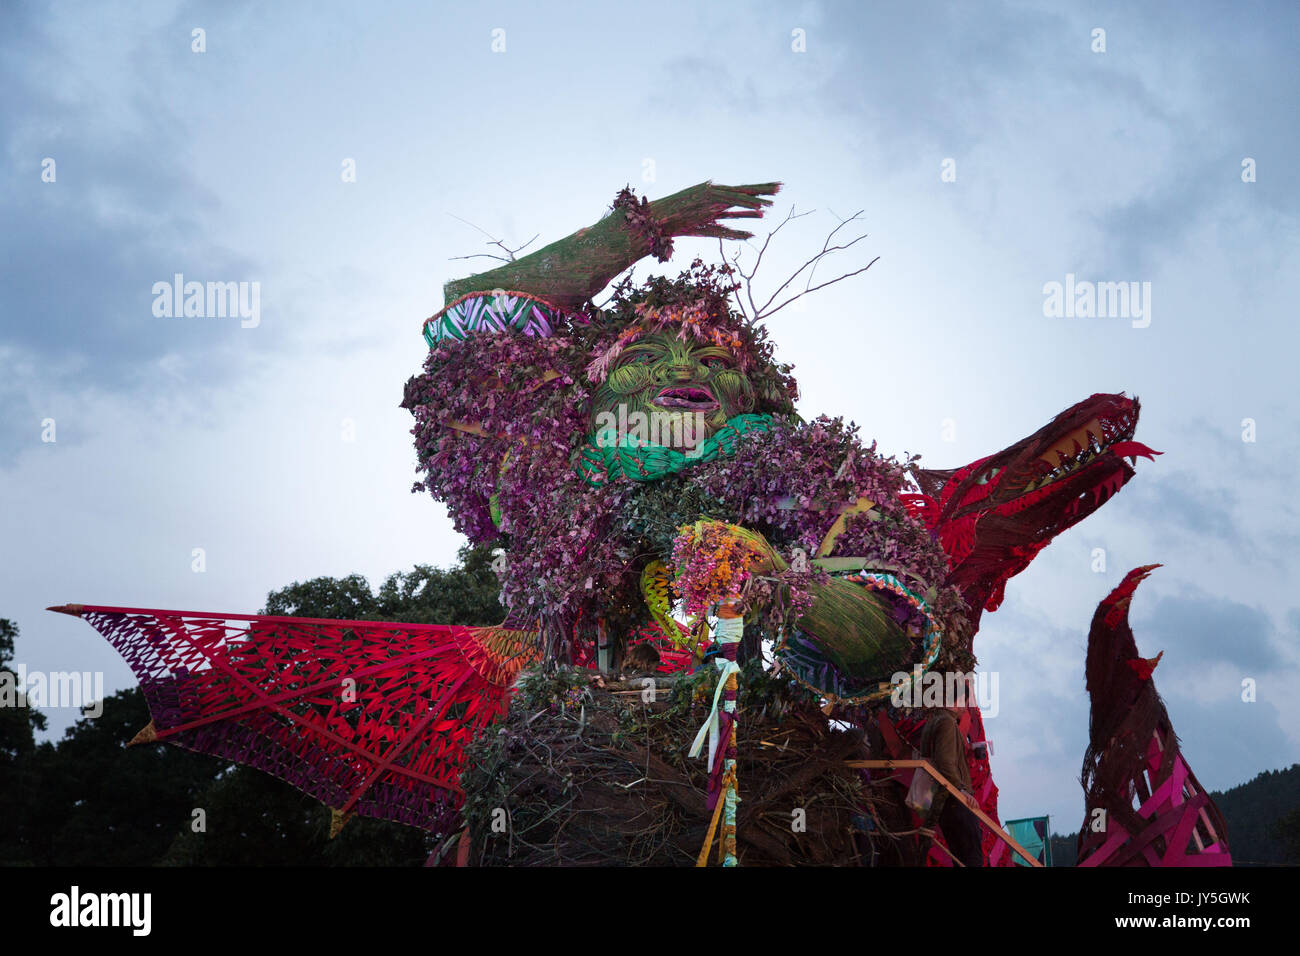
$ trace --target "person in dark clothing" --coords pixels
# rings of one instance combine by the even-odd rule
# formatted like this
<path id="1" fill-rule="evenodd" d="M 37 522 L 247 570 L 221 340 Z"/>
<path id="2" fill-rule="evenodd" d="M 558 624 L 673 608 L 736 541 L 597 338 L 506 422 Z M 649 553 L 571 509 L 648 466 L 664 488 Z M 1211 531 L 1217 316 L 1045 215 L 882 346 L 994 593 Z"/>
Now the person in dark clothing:
<path id="1" fill-rule="evenodd" d="M 972 811 L 978 804 L 973 795 L 966 753 L 966 740 L 959 727 L 957 708 L 933 708 L 922 733 L 920 753 L 962 793 L 962 800 L 953 799 L 948 789 L 938 784 L 924 825 L 928 830 L 937 822 L 953 855 L 966 867 L 981 867 L 985 865 L 981 844 L 982 838 L 980 822 Z"/>

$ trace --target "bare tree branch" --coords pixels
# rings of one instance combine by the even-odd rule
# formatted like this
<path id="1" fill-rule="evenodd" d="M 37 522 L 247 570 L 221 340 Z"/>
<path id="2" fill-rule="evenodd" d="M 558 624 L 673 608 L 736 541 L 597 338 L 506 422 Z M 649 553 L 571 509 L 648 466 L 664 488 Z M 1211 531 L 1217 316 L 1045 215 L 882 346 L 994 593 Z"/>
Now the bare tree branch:
<path id="1" fill-rule="evenodd" d="M 805 269 L 815 269 L 816 265 L 824 258 L 835 251 L 840 251 L 848 248 L 867 237 L 866 233 L 843 245 L 830 246 L 830 242 L 845 224 L 856 219 L 862 214 L 860 210 L 847 220 L 842 220 L 828 236 L 824 243 L 821 251 L 808 260 L 778 288 L 765 303 L 759 314 L 764 315 L 771 314 L 767 310 L 783 291 L 803 273 Z M 807 282 L 811 283 L 811 271 Z M 806 288 L 805 292 L 810 290 Z"/>
<path id="2" fill-rule="evenodd" d="M 473 223 L 453 214 L 447 213 L 453 218 L 477 230 L 490 240 L 487 244 L 499 247 L 507 255 L 503 256 L 485 253 L 451 257 L 451 261 L 484 257 L 507 263 L 516 261 L 516 253 L 520 252 L 539 238 L 539 233 L 523 244 L 512 249 L 506 246 L 504 242 L 495 238 L 485 230 Z"/>
<path id="3" fill-rule="evenodd" d="M 844 274 L 813 287 L 808 288 L 772 309 L 764 313 L 763 318 L 771 316 L 804 295 L 815 291 L 866 271 L 880 259 L 879 255 L 866 265 L 859 269 Z"/>
<path id="4" fill-rule="evenodd" d="M 490 239 L 495 239 L 492 235 L 477 225 L 454 214 L 448 213 L 449 216 L 475 229 Z"/>
<path id="5" fill-rule="evenodd" d="M 815 274 L 822 261 L 837 252 L 850 249 L 869 235 L 864 233 L 849 241 L 832 244 L 834 239 L 848 224 L 859 220 L 863 213 L 862 209 L 845 219 L 831 212 L 839 222 L 827 236 L 820 251 L 808 259 L 773 292 L 760 306 L 755 298 L 754 278 L 774 236 L 790 221 L 810 214 L 810 212 L 796 214 L 793 205 L 786 217 L 772 229 L 756 252 L 752 266 L 747 270 L 741 266 L 739 250 L 729 260 L 720 240 L 719 247 L 723 261 L 732 265 L 742 281 L 742 286 L 749 308 L 745 309 L 741 300 L 741 313 L 750 324 L 771 316 L 802 296 L 864 272 L 878 261 L 878 256 L 861 268 L 841 274 L 833 279 L 814 285 Z M 807 271 L 804 289 L 777 304 L 777 300 Z"/>
<path id="6" fill-rule="evenodd" d="M 738 258 L 734 260 L 728 260 L 722 238 L 720 236 L 718 240 L 719 248 L 719 255 L 724 265 L 730 266 L 738 273 L 740 272 L 739 267 Z M 738 294 L 740 287 L 738 286 L 731 294 L 734 298 L 736 308 L 746 323 L 750 323 L 749 317 L 745 309 L 743 302 Z"/>
<path id="7" fill-rule="evenodd" d="M 838 246 L 833 250 L 827 248 L 830 241 L 841 228 L 848 223 L 857 220 L 863 213 L 862 209 L 846 219 L 842 219 L 832 210 L 827 210 L 841 222 L 829 235 L 823 247 L 823 256 L 830 252 L 847 248 L 866 236 L 866 233 L 844 246 Z M 811 284 L 813 277 L 820 260 L 814 264 L 807 281 L 806 287 Z"/>

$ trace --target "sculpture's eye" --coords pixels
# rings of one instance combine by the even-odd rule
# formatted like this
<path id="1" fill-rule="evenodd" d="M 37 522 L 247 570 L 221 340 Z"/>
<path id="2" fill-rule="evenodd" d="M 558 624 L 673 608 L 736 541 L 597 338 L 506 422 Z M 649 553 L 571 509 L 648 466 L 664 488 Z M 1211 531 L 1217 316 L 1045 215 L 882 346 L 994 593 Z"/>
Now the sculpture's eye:
<path id="1" fill-rule="evenodd" d="M 608 386 L 616 393 L 626 395 L 639 390 L 648 386 L 651 378 L 651 371 L 647 363 L 636 362 L 620 365 L 612 370 L 607 379 Z"/>
<path id="2" fill-rule="evenodd" d="M 732 363 L 726 358 L 715 356 L 711 356 L 702 360 L 702 364 L 707 368 L 712 369 L 728 369 L 732 367 Z"/>

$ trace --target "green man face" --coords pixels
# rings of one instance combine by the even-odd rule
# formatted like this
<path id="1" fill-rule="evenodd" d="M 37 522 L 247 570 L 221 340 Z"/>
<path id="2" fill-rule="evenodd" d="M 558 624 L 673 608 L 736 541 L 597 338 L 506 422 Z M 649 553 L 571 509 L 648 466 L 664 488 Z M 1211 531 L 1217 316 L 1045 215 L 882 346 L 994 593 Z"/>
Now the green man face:
<path id="1" fill-rule="evenodd" d="M 615 433 L 621 439 L 689 449 L 714 433 L 733 416 L 754 411 L 756 401 L 754 389 L 747 376 L 738 370 L 735 351 L 711 344 L 680 340 L 673 333 L 662 332 L 645 335 L 626 348 L 611 365 L 607 378 L 593 391 L 592 426 L 599 439 L 609 440 Z"/>

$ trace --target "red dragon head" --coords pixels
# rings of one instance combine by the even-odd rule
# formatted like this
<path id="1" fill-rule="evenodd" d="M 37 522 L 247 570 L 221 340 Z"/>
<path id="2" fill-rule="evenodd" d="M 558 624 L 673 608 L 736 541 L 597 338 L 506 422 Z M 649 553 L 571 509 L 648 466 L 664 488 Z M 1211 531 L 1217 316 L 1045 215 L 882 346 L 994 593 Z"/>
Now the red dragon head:
<path id="1" fill-rule="evenodd" d="M 1054 537 L 1092 514 L 1133 476 L 1137 456 L 1152 459 L 1157 452 L 1132 439 L 1139 415 L 1139 402 L 1124 395 L 1098 393 L 1064 411 L 1038 431 L 1002 451 L 957 469 L 915 471 L 921 493 L 910 502 L 948 551 L 950 570 L 948 581 L 961 589 L 976 619 L 982 610 L 995 610 L 1003 600 L 1006 580 L 1023 570 Z"/>

